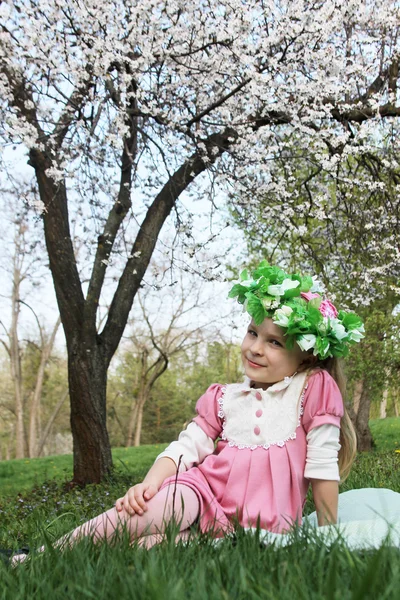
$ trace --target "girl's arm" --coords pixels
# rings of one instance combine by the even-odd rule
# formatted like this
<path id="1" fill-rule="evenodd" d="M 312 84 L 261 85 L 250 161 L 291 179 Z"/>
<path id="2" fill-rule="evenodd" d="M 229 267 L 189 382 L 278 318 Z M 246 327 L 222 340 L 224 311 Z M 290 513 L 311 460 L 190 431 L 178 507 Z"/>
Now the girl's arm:
<path id="1" fill-rule="evenodd" d="M 332 524 L 336 524 L 337 520 L 338 506 L 338 482 L 333 480 L 311 479 L 313 497 L 316 509 L 319 526 Z"/>
<path id="2" fill-rule="evenodd" d="M 137 514 L 142 515 L 147 509 L 146 501 L 150 500 L 158 491 L 165 479 L 175 474 L 177 469 L 174 461 L 166 456 L 157 460 L 149 470 L 142 483 L 137 484 L 130 488 L 123 497 L 119 498 L 116 502 L 116 509 L 120 512 L 124 510 L 131 515 Z"/>

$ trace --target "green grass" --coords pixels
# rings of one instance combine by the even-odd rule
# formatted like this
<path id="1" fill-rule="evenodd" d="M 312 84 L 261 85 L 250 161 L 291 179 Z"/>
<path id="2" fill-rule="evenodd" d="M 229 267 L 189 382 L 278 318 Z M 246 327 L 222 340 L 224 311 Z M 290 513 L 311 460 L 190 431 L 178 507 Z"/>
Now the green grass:
<path id="1" fill-rule="evenodd" d="M 350 599 L 355 600 L 378 599 L 397 599 L 400 582 L 399 554 L 396 550 L 384 547 L 378 551 L 351 553 L 338 543 L 329 549 L 313 540 L 298 541 L 284 549 L 271 549 L 260 545 L 257 537 L 241 533 L 234 544 L 228 539 L 217 545 L 206 539 L 187 545 L 175 545 L 171 540 L 149 551 L 130 547 L 122 541 L 115 547 L 104 545 L 94 547 L 86 542 L 63 554 L 49 551 L 44 555 L 17 569 L 0 571 L 2 591 L 0 595 L 1 600 L 62 598 L 109 600 L 131 598 L 138 600 L 247 600 L 266 599 L 293 600 Z"/>
<path id="2" fill-rule="evenodd" d="M 23 459 L 7 461 L 0 461 L 0 498 L 8 495 L 26 492 L 33 487 L 39 487 L 43 482 L 51 480 L 64 481 L 72 478 L 72 472 L 73 466 L 72 455 L 58 455 L 35 459 Z M 115 470 L 122 473 L 130 473 L 139 467 L 139 471 L 144 475 L 158 454 L 165 448 L 166 444 L 144 446 L 137 448 L 117 448 L 112 451 Z"/>
<path id="3" fill-rule="evenodd" d="M 391 418 L 371 420 L 370 423 L 370 427 L 377 450 L 400 450 L 400 417 L 391 417 Z"/>
<path id="4" fill-rule="evenodd" d="M 291 547 L 275 549 L 261 545 L 256 537 L 239 530 L 236 542 L 227 539 L 218 544 L 204 536 L 189 544 L 174 544 L 173 537 L 149 551 L 130 546 L 125 538 L 113 546 L 105 544 L 94 546 L 88 540 L 63 553 L 49 549 L 42 555 L 37 555 L 18 569 L 9 569 L 0 562 L 0 600 L 29 599 L 97 599 L 134 598 L 139 600 L 264 599 L 278 600 L 307 599 L 397 599 L 400 586 L 400 551 L 389 547 L 374 551 L 350 551 L 340 542 L 328 549 L 310 534 L 308 539 L 295 539 Z M 28 461 L 12 461 L 0 464 L 0 547 L 16 547 L 27 544 L 34 548 L 54 540 L 89 518 L 107 509 L 132 483 L 140 481 L 162 446 L 149 446 L 136 449 L 117 449 L 113 451 L 115 473 L 101 485 L 81 488 L 68 486 L 65 482 L 71 474 L 71 457 L 52 457 Z M 340 490 L 364 487 L 388 487 L 400 493 L 400 453 L 395 452 L 397 422 L 387 418 L 387 434 L 383 433 L 385 421 L 375 421 L 372 425 L 377 447 L 376 451 L 358 455 L 350 476 Z M 310 497 L 304 510 L 308 514 L 314 508 Z M 13 481 L 6 480 L 7 472 Z"/>

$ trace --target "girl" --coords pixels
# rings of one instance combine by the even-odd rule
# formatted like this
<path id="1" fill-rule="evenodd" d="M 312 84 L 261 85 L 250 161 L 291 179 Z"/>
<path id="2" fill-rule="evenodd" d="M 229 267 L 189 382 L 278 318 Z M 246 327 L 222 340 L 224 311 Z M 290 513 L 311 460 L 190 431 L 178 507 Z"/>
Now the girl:
<path id="1" fill-rule="evenodd" d="M 286 531 L 295 523 L 301 524 L 302 510 L 310 481 L 317 512 L 319 525 L 335 523 L 337 518 L 338 482 L 348 474 L 355 452 L 356 444 L 354 431 L 342 401 L 343 382 L 337 358 L 347 353 L 349 344 L 360 341 L 363 336 L 363 323 L 357 315 L 336 309 L 329 301 L 323 298 L 312 278 L 287 273 L 263 260 L 250 278 L 246 270 L 241 275 L 240 282 L 233 286 L 229 296 L 237 298 L 252 318 L 240 348 L 246 377 L 243 383 L 211 386 L 199 400 L 196 407 L 197 415 L 175 442 L 159 455 L 143 481 L 130 488 L 111 510 L 79 527 L 61 541 L 70 543 L 89 534 L 97 540 L 110 538 L 125 526 L 132 537 L 147 548 L 162 540 L 166 525 L 173 519 L 179 526 L 179 539 L 186 539 L 191 526 L 197 523 L 201 531 L 210 531 L 218 537 L 232 530 L 234 522 L 246 527 L 257 526 L 278 533 Z"/>

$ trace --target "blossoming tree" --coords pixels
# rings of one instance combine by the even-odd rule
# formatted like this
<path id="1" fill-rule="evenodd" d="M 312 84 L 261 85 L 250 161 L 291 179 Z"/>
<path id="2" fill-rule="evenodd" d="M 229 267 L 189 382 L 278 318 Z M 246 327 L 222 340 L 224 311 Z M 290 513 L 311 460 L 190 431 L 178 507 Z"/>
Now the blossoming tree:
<path id="1" fill-rule="evenodd" d="M 0 50 L 1 135 L 5 143 L 24 144 L 39 189 L 47 251 L 68 348 L 71 421 L 74 443 L 74 479 L 79 482 L 99 481 L 112 465 L 106 426 L 106 387 L 108 366 L 121 338 L 135 296 L 147 268 L 163 224 L 179 203 L 179 196 L 206 172 L 226 183 L 235 174 L 237 189 L 245 189 L 249 173 L 261 170 L 266 185 L 270 185 L 269 166 L 275 157 L 313 151 L 320 169 L 331 164 L 328 148 L 342 146 L 349 156 L 363 145 L 372 143 L 378 124 L 399 117 L 400 108 L 396 103 L 398 68 L 398 4 L 393 0 L 328 0 L 316 3 L 305 0 L 194 0 L 190 3 L 179 0 L 84 0 L 67 4 L 62 0 L 9 0 L 0 4 L 1 31 Z M 96 315 L 109 263 L 120 249 L 121 234 L 131 225 L 135 239 L 124 259 L 106 322 L 98 329 Z M 82 278 L 71 240 L 70 217 L 74 211 L 74 220 L 80 219 L 83 237 L 94 229 L 92 266 L 88 275 Z M 285 203 L 285 179 L 273 182 L 281 201 Z M 85 232 L 84 219 L 93 218 L 94 226 Z"/>

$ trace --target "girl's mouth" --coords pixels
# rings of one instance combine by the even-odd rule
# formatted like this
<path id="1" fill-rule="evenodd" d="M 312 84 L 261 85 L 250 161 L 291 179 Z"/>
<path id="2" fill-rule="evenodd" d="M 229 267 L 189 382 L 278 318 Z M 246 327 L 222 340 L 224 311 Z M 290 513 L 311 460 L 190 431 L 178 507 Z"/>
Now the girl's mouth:
<path id="1" fill-rule="evenodd" d="M 253 362 L 249 359 L 247 359 L 248 361 L 249 366 L 253 368 L 263 368 L 263 365 L 258 364 Z"/>

